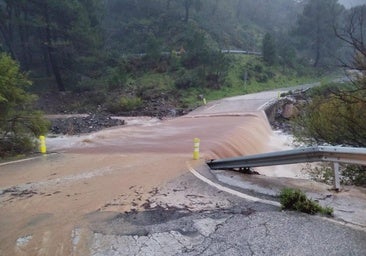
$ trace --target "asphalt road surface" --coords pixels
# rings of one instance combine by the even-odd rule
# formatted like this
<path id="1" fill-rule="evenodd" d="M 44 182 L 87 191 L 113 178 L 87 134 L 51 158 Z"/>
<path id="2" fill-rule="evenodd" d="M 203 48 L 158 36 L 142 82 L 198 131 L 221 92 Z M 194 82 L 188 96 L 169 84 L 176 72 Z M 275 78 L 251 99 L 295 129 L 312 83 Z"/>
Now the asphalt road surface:
<path id="1" fill-rule="evenodd" d="M 277 202 L 267 205 L 266 200 L 276 201 L 275 197 L 263 197 L 256 199 L 229 192 L 222 187 L 211 185 L 198 178 L 190 170 L 203 170 L 205 159 L 273 151 L 283 147 L 272 133 L 261 109 L 269 101 L 276 99 L 278 92 L 274 91 L 231 98 L 209 103 L 184 117 L 163 121 L 144 118 L 142 123 L 132 122 L 125 127 L 115 128 L 91 134 L 71 137 L 66 136 L 47 139 L 48 147 L 53 154 L 21 162 L 0 165 L 0 255 L 200 255 L 366 255 L 366 233 L 362 226 L 347 226 L 335 220 L 298 213 L 281 211 Z M 201 139 L 201 161 L 192 161 L 193 140 L 196 136 Z"/>

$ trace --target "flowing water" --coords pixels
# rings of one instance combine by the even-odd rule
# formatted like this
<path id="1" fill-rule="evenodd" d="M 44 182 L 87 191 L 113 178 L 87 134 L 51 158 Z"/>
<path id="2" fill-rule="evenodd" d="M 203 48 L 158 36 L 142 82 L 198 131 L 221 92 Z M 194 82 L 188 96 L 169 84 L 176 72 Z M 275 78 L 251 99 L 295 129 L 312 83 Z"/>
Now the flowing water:
<path id="1" fill-rule="evenodd" d="M 213 116 L 190 118 L 192 117 L 183 117 L 167 121 L 151 126 L 134 126 L 109 129 L 89 135 L 77 137 L 68 137 L 49 139 L 48 144 L 51 151 L 79 153 L 176 153 L 185 153 L 190 154 L 193 149 L 193 139 L 197 137 L 201 140 L 201 148 L 202 156 L 207 159 L 231 157 L 266 152 L 273 150 L 268 144 L 273 134 L 264 113 L 260 112 L 233 116 Z"/>
<path id="2" fill-rule="evenodd" d="M 75 227 L 88 229 L 85 216 L 94 212 L 119 212 L 139 210 L 157 188 L 187 172 L 186 163 L 193 158 L 193 138 L 200 138 L 201 158 L 206 159 L 230 157 L 260 153 L 278 150 L 281 146 L 270 128 L 264 112 L 256 110 L 269 99 L 263 95 L 247 96 L 248 101 L 243 102 L 241 98 L 227 100 L 228 104 L 217 103 L 205 106 L 203 110 L 190 115 L 165 121 L 151 120 L 142 123 L 129 120 L 131 125 L 108 129 L 95 133 L 77 136 L 64 136 L 47 139 L 48 151 L 60 154 L 49 155 L 26 162 L 0 166 L 0 255 L 70 255 L 75 245 L 87 247 L 86 239 L 78 235 L 79 231 Z M 250 111 L 244 112 L 238 111 L 235 106 Z"/>

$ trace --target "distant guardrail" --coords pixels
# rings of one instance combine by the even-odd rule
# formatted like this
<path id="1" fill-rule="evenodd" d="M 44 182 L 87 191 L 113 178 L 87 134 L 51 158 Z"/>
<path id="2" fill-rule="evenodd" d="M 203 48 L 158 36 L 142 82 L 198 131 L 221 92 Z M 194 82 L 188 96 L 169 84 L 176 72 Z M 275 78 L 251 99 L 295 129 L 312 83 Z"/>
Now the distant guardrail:
<path id="1" fill-rule="evenodd" d="M 260 52 L 251 51 L 239 50 L 233 50 L 227 49 L 223 49 L 222 48 L 221 53 L 230 54 L 236 54 L 253 55 L 260 56 L 263 54 Z"/>
<path id="2" fill-rule="evenodd" d="M 339 163 L 355 164 L 360 165 L 366 165 L 366 148 L 339 147 L 321 146 L 316 147 L 312 147 L 268 153 L 231 158 L 215 160 L 212 160 L 207 163 L 211 169 L 217 170 L 218 169 L 231 170 L 265 166 L 282 165 L 313 162 L 333 162 L 334 164 L 333 168 L 334 174 L 334 188 L 339 191 L 340 187 L 339 168 Z"/>
<path id="3" fill-rule="evenodd" d="M 263 53 L 254 51 L 238 50 L 227 49 L 223 49 L 222 48 L 221 53 L 226 54 L 238 54 L 249 55 L 262 56 L 262 54 Z M 122 55 L 125 57 L 143 57 L 147 55 L 147 53 L 143 52 L 141 53 L 130 53 Z M 184 52 L 172 50 L 174 51 L 169 52 L 167 51 L 162 51 L 161 54 L 163 56 L 169 56 L 173 53 L 178 54 L 176 55 L 181 55 L 185 53 L 185 50 L 182 51 Z"/>

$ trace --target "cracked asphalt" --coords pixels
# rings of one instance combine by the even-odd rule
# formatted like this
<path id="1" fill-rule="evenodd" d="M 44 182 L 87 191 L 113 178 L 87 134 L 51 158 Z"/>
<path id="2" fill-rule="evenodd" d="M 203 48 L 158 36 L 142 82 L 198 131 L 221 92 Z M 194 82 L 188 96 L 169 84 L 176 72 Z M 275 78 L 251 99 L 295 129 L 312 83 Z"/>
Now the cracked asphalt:
<path id="1" fill-rule="evenodd" d="M 293 212 L 285 212 L 276 207 L 258 203 L 248 202 L 220 191 L 207 185 L 189 174 L 185 174 L 176 181 L 172 181 L 149 200 L 152 207 L 142 212 L 134 212 L 104 216 L 100 216 L 96 213 L 88 218 L 92 221 L 90 225 L 93 235 L 91 239 L 90 255 L 96 256 L 129 255 L 192 255 L 325 255 L 366 255 L 366 231 L 349 228 L 343 225 L 326 220 L 319 216 L 314 216 Z M 167 196 L 167 191 L 172 191 L 172 187 L 177 189 Z M 186 196 L 190 194 L 197 196 L 193 199 Z M 185 198 L 185 200 L 174 200 L 174 198 Z M 99 218 L 98 225 L 93 221 Z"/>

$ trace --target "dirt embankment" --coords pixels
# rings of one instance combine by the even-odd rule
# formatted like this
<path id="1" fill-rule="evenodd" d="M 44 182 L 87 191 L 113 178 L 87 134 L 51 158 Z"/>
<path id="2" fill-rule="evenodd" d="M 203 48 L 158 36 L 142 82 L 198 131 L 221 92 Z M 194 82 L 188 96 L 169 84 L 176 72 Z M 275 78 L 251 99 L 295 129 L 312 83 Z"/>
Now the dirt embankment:
<path id="1" fill-rule="evenodd" d="M 48 92 L 40 95 L 35 108 L 42 110 L 45 113 L 47 118 L 51 121 L 50 133 L 57 134 L 66 134 L 71 135 L 94 132 L 106 128 L 125 124 L 124 120 L 113 118 L 111 116 L 144 116 L 155 117 L 161 119 L 168 117 L 174 117 L 183 115 L 189 112 L 191 109 L 181 107 L 179 102 L 172 98 L 164 94 L 154 95 L 145 100 L 143 98 L 137 106 L 125 106 L 120 102 L 118 97 L 127 98 L 133 98 L 133 96 L 122 96 L 121 92 L 111 92 L 107 95 L 100 92 L 93 91 L 80 93 L 70 92 Z"/>
<path id="2" fill-rule="evenodd" d="M 84 133 L 88 133 L 98 131 L 106 128 L 125 124 L 125 121 L 123 120 L 113 118 L 109 115 L 104 113 L 97 113 L 99 114 L 81 115 L 68 117 L 66 116 L 46 116 L 51 122 L 50 132 L 54 134 L 65 134 L 72 135 Z"/>

